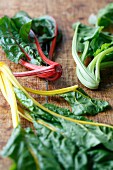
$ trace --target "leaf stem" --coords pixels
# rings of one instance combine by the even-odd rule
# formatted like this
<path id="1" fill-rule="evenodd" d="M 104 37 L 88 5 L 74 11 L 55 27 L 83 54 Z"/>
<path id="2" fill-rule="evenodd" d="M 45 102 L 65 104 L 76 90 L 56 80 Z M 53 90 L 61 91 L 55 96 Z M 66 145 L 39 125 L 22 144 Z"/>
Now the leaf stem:
<path id="1" fill-rule="evenodd" d="M 26 91 L 36 94 L 47 96 L 49 96 L 61 94 L 66 93 L 72 91 L 76 91 L 76 90 L 78 87 L 78 85 L 73 86 L 69 87 L 56 90 L 47 91 L 37 90 L 32 89 L 27 87 L 24 87 Z"/>

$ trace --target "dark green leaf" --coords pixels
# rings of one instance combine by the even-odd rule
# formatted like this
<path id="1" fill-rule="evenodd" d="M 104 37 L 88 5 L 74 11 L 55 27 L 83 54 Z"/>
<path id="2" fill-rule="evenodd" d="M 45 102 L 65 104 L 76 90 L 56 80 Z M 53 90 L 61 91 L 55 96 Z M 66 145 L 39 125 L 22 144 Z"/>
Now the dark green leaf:
<path id="1" fill-rule="evenodd" d="M 56 35 L 54 35 L 55 29 L 55 24 L 53 20 L 50 16 L 42 16 L 38 18 L 34 18 L 32 21 L 32 28 L 34 32 L 38 35 L 38 40 L 41 42 L 45 42 L 51 39 Z"/>
<path id="2" fill-rule="evenodd" d="M 21 11 L 17 12 L 14 16 L 13 18 L 12 16 L 12 19 L 18 29 L 19 29 L 25 24 L 31 22 L 31 17 L 24 11 Z"/>
<path id="3" fill-rule="evenodd" d="M 19 126 L 13 132 L 7 144 L 4 148 L 2 152 L 2 154 L 5 158 L 7 156 L 14 160 L 13 168 L 11 169 L 16 170 L 26 170 L 24 169 L 31 170 L 39 170 L 37 169 L 46 170 L 51 170 L 55 168 L 55 170 L 61 170 L 61 169 L 57 161 L 53 152 L 50 148 L 47 148 L 33 132 L 33 131 L 29 129 L 29 128 L 25 130 L 23 129 Z M 34 158 L 35 155 L 35 160 Z M 37 164 L 38 162 L 38 166 Z"/>
<path id="4" fill-rule="evenodd" d="M 83 52 L 84 46 L 84 44 L 83 43 L 88 40 L 88 41 L 92 41 L 92 39 L 95 39 L 93 38 L 98 37 L 99 33 L 103 27 L 92 27 L 84 25 L 80 23 L 79 26 L 78 30 L 77 43 L 78 52 Z M 74 31 L 75 30 L 77 23 L 74 23 L 73 26 Z"/>
<path id="5" fill-rule="evenodd" d="M 22 52 L 21 48 L 27 53 L 29 54 L 31 58 L 36 59 L 37 59 L 37 63 L 39 66 L 42 61 L 39 56 L 39 55 L 36 51 L 36 49 L 35 49 L 25 42 L 22 40 L 25 38 L 27 41 L 27 35 L 23 38 L 23 33 L 26 33 L 26 35 L 29 31 L 31 22 L 30 24 L 30 22 L 22 26 L 22 28 L 20 32 L 22 36 L 22 37 L 20 36 L 19 31 L 16 27 L 14 23 L 9 17 L 6 16 L 0 19 L 0 44 L 5 52 L 8 58 L 12 61 L 16 63 L 18 63 L 19 59 L 24 57 L 26 60 L 26 57 L 24 53 Z"/>
<path id="6" fill-rule="evenodd" d="M 28 37 L 31 27 L 31 22 L 29 22 L 21 26 L 19 33 L 21 38 L 25 41 L 23 42 L 29 42 L 29 38 L 28 40 L 29 37 Z"/>
<path id="7" fill-rule="evenodd" d="M 99 10 L 98 14 L 97 15 L 97 23 L 99 26 L 110 27 L 108 26 L 113 25 L 113 3 L 108 4 L 105 8 Z"/>
<path id="8" fill-rule="evenodd" d="M 112 168 L 113 162 L 113 156 L 112 151 L 107 150 L 103 145 L 103 141 L 99 142 L 98 138 L 97 141 L 93 140 L 94 138 L 95 136 L 86 135 L 86 136 L 87 140 L 86 143 L 82 142 L 85 138 L 85 134 L 83 133 L 80 134 L 78 133 L 80 129 L 78 129 L 76 125 L 72 132 L 72 126 L 68 127 L 68 123 L 67 125 L 67 129 L 66 130 L 72 134 L 73 132 L 73 137 L 72 135 L 66 136 L 63 137 L 62 135 L 56 132 L 54 132 L 50 133 L 46 128 L 40 125 L 36 124 L 35 123 L 35 128 L 37 129 L 37 134 L 44 145 L 51 147 L 51 148 L 54 152 L 58 160 L 62 166 L 62 169 L 71 170 L 69 169 L 75 170 L 73 169 L 81 170 L 81 169 L 85 170 L 96 169 L 97 166 L 99 170 L 104 167 L 105 164 L 106 170 L 108 167 L 108 169 Z M 89 133 L 90 135 L 90 129 L 86 129 L 86 134 Z M 89 145 L 91 144 L 90 140 L 91 141 L 95 144 L 93 145 Z M 85 132 L 85 128 L 87 127 L 83 127 L 83 132 Z M 80 127 L 80 125 L 77 126 Z M 81 128 L 82 130 L 82 125 Z M 38 133 L 39 132 L 40 130 L 40 133 Z M 69 130 L 70 128 L 70 132 Z M 81 135 L 81 139 L 80 137 Z"/>
<path id="9" fill-rule="evenodd" d="M 79 88 L 79 90 L 78 88 L 75 92 L 71 92 L 60 95 L 71 105 L 72 109 L 72 112 L 76 115 L 95 115 L 100 112 L 104 111 L 109 105 L 108 102 L 102 100 L 96 99 L 94 99 L 88 96 L 83 90 Z"/>

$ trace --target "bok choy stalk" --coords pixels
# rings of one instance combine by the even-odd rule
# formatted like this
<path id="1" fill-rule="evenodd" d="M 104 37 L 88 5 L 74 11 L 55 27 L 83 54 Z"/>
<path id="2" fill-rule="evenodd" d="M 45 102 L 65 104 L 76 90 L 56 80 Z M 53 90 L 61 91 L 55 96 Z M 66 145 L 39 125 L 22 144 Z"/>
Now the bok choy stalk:
<path id="1" fill-rule="evenodd" d="M 89 20 L 90 24 L 93 24 L 93 27 L 78 23 L 73 24 L 73 28 L 75 31 L 72 43 L 72 54 L 75 61 L 77 65 L 76 73 L 78 78 L 83 85 L 91 89 L 97 89 L 101 80 L 100 76 L 100 72 L 102 69 L 106 69 L 113 66 L 113 36 L 112 32 L 113 18 L 113 3 L 109 3 L 105 8 L 99 10 L 96 16 L 94 14 L 89 17 Z M 91 59 L 87 66 L 85 64 L 85 60 L 86 62 L 87 58 Z M 80 52 L 80 56 L 79 57 L 78 52 Z"/>
<path id="2" fill-rule="evenodd" d="M 100 78 L 100 70 L 103 69 L 113 66 L 113 56 L 112 58 L 113 52 L 113 36 L 112 36 L 105 32 L 102 32 L 103 27 L 98 27 L 100 26 L 94 27 L 90 27 L 82 24 L 78 22 L 79 23 L 74 24 L 73 27 L 75 30 L 72 43 L 72 54 L 75 61 L 77 65 L 76 72 L 78 78 L 83 85 L 91 89 L 97 89 L 99 85 L 101 79 Z M 91 61 L 86 67 L 85 62 L 89 56 L 91 59 Z M 81 54 L 79 57 L 78 52 L 82 53 Z"/>
<path id="3" fill-rule="evenodd" d="M 104 168 L 113 168 L 113 151 L 112 147 L 113 143 L 113 126 L 100 123 L 96 123 L 89 120 L 82 116 L 76 116 L 71 112 L 67 109 L 61 108 L 50 104 L 46 104 L 43 106 L 30 96 L 27 92 L 19 83 L 13 75 L 8 67 L 4 63 L 0 63 L 0 87 L 3 94 L 6 99 L 10 105 L 13 119 L 13 123 L 14 129 L 12 134 L 7 144 L 4 148 L 1 154 L 5 157 L 10 157 L 14 162 L 11 169 L 16 170 L 26 170 L 24 169 L 43 170 L 53 169 L 58 170 L 76 169 L 80 170 L 83 169 L 88 170 L 92 169 L 97 170 Z M 19 119 L 19 114 L 29 121 L 34 122 L 35 134 L 30 128 L 24 129 L 21 127 Z M 77 86 L 67 88 L 68 94 L 70 88 L 70 91 L 76 91 Z M 49 96 L 51 93 L 52 95 L 56 94 L 56 90 L 54 91 L 48 92 Z M 59 94 L 66 92 L 66 88 L 59 91 Z M 14 106 L 15 102 L 17 104 Z M 39 92 L 35 91 L 37 93 Z"/>

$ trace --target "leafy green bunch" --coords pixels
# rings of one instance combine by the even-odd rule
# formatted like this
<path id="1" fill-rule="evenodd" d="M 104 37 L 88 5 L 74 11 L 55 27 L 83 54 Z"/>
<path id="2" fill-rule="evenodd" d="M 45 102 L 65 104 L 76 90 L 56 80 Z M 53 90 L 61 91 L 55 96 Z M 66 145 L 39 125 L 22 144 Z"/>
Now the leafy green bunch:
<path id="1" fill-rule="evenodd" d="M 0 62 L 0 87 L 3 94 L 5 98 L 9 104 L 11 108 L 12 118 L 14 129 L 11 136 L 6 145 L 3 149 L 1 153 L 2 157 L 8 157 L 12 159 L 13 163 L 10 170 L 52 170 L 75 170 L 73 169 L 82 170 L 87 170 L 94 169 L 92 170 L 109 169 L 113 169 L 113 126 L 105 124 L 100 123 L 96 123 L 80 115 L 85 114 L 90 114 L 94 115 L 108 107 L 108 103 L 101 100 L 93 99 L 87 95 L 84 91 L 76 86 L 69 87 L 57 90 L 49 91 L 44 91 L 34 90 L 26 87 L 22 87 L 20 84 L 11 72 L 11 71 L 4 63 Z M 72 111 L 66 108 L 62 108 L 49 103 L 42 105 L 33 98 L 28 92 L 31 92 L 40 95 L 46 95 L 50 96 L 59 95 L 69 102 Z M 33 129 L 29 128 L 25 128 L 25 129 L 21 127 L 20 116 L 33 123 L 34 127 Z"/>
<path id="2" fill-rule="evenodd" d="M 89 18 L 90 22 L 94 24 L 94 26 L 89 26 L 82 24 L 79 22 L 73 24 L 73 28 L 75 31 L 72 43 L 72 54 L 75 61 L 77 65 L 76 72 L 78 78 L 83 85 L 91 89 L 97 89 L 99 85 L 101 79 L 100 78 L 100 72 L 102 69 L 106 69 L 113 66 L 113 34 L 109 32 L 109 31 L 108 27 L 112 27 L 113 23 L 112 17 L 113 15 L 113 3 L 111 3 L 104 8 L 99 11 L 97 15 L 98 16 L 91 15 L 90 20 Z M 90 61 L 87 65 L 85 64 L 88 59 L 90 57 Z M 79 57 L 78 53 L 79 51 L 80 55 Z"/>

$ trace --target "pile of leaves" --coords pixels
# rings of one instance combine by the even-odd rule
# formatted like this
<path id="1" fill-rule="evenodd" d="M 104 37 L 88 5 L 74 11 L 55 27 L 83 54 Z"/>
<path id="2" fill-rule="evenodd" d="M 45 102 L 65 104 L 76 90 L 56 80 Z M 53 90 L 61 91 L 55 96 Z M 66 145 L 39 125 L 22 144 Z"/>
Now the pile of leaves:
<path id="1" fill-rule="evenodd" d="M 6 145 L 1 153 L 2 157 L 8 157 L 12 159 L 13 163 L 10 169 L 13 170 L 32 170 L 46 170 L 50 169 L 61 170 L 65 169 L 68 170 L 72 170 L 76 169 L 79 170 L 83 169 L 86 170 L 90 169 L 99 170 L 103 168 L 113 169 L 113 151 L 112 147 L 113 143 L 113 127 L 109 125 L 100 123 L 96 123 L 80 115 L 85 114 L 89 115 L 90 114 L 94 115 L 101 111 L 102 111 L 110 105 L 106 102 L 98 99 L 93 99 L 87 95 L 84 91 L 76 86 L 50 91 L 44 91 L 34 90 L 26 87 L 22 87 L 17 80 L 13 75 L 10 70 L 4 63 L 0 63 L 0 87 L 3 94 L 5 98 L 8 102 L 11 108 L 12 116 L 12 120 L 14 129 L 11 136 Z M 36 94 L 49 96 L 53 95 L 59 95 L 69 102 L 72 111 L 66 108 L 62 108 L 49 103 L 42 105 L 29 95 L 28 92 L 31 92 Z M 29 128 L 22 129 L 19 117 L 20 116 L 33 123 L 34 129 Z"/>

